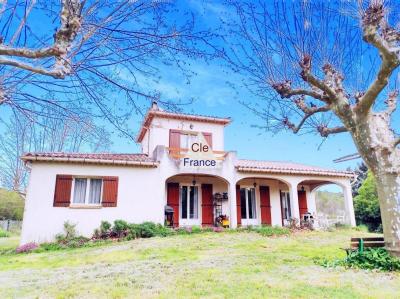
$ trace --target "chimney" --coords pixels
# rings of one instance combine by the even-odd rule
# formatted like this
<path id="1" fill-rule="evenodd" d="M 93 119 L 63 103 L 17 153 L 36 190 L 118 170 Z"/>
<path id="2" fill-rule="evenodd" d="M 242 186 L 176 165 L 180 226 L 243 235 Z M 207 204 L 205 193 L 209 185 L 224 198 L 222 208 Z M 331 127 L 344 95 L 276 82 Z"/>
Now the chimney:
<path id="1" fill-rule="evenodd" d="M 152 104 L 151 109 L 154 110 L 159 110 L 159 109 L 158 105 L 156 101 L 153 101 Z"/>

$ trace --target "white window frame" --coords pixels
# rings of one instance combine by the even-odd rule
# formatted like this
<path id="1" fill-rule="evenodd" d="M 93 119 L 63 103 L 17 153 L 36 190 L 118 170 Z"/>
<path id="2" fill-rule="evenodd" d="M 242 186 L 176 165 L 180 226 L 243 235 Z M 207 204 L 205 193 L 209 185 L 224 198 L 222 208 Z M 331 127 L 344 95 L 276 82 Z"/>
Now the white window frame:
<path id="1" fill-rule="evenodd" d="M 289 218 L 286 218 L 282 219 L 283 225 L 289 225 L 289 222 L 292 217 L 291 212 L 291 207 L 292 203 L 291 201 L 290 192 L 286 190 L 280 190 L 280 201 L 281 209 L 283 208 L 282 205 L 282 196 L 284 197 L 285 203 L 288 213 L 284 215 L 285 217 L 289 216 Z"/>
<path id="2" fill-rule="evenodd" d="M 249 215 L 249 209 L 248 200 L 249 202 L 248 195 L 248 189 L 254 189 L 255 205 L 255 209 L 256 217 L 254 218 L 248 219 L 250 218 L 241 218 L 241 224 L 244 226 L 255 225 L 259 225 L 259 215 L 260 215 L 258 198 L 257 193 L 258 188 L 257 188 L 253 186 L 240 186 L 240 189 L 246 189 L 245 195 L 246 197 L 246 217 L 250 216 Z"/>
<path id="3" fill-rule="evenodd" d="M 179 225 L 181 226 L 185 226 L 200 225 L 202 217 L 201 212 L 201 189 L 199 184 L 194 185 L 192 184 L 180 184 L 179 193 Z M 188 188 L 187 197 L 187 216 L 189 216 L 190 212 L 190 187 L 197 187 L 197 218 L 182 218 L 182 187 L 186 187 Z"/>
<path id="4" fill-rule="evenodd" d="M 70 200 L 70 206 L 75 207 L 83 206 L 92 207 L 98 207 L 102 206 L 103 190 L 104 186 L 104 182 L 102 177 L 98 177 L 90 176 L 92 177 L 82 176 L 74 176 L 73 178 L 71 191 Z M 85 199 L 84 203 L 74 203 L 75 178 L 76 179 L 86 179 L 87 181 L 86 188 Z M 101 181 L 100 203 L 89 203 L 89 197 L 91 181 L 93 179 L 100 179 Z"/>

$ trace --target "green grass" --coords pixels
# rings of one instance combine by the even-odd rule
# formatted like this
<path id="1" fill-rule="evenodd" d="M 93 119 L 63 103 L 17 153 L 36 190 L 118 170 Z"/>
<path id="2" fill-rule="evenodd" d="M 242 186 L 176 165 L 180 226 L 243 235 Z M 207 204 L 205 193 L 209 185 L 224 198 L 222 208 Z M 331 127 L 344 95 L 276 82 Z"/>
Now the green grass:
<path id="1" fill-rule="evenodd" d="M 345 252 L 339 247 L 347 247 L 351 236 L 366 236 L 368 233 L 347 229 L 330 232 L 301 232 L 286 236 L 266 237 L 258 233 L 245 231 L 241 232 L 208 233 L 188 235 L 179 235 L 162 238 L 141 239 L 130 241 L 107 244 L 95 247 L 16 255 L 12 254 L 0 254 L 0 290 L 1 298 L 37 297 L 54 298 L 187 298 L 363 298 L 397 298 L 400 293 L 400 273 L 387 273 L 371 271 L 324 268 L 315 264 L 315 259 L 327 258 L 331 259 L 345 257 Z M 16 238 L 1 238 L 0 249 L 16 247 L 17 242 Z M 6 243 L 1 239 L 9 239 Z"/>

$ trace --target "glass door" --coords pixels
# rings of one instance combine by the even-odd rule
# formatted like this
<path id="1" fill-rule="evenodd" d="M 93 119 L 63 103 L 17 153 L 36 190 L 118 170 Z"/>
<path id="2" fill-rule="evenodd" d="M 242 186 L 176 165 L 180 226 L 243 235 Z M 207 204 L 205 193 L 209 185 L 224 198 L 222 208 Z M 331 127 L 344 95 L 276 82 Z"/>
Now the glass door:
<path id="1" fill-rule="evenodd" d="M 242 188 L 240 189 L 241 211 L 241 219 L 242 225 L 256 225 L 258 224 L 257 217 L 257 208 L 255 192 L 255 188 Z"/>
<path id="2" fill-rule="evenodd" d="M 198 212 L 199 211 L 198 188 L 198 186 L 181 186 L 180 193 L 180 219 L 179 223 L 183 225 L 199 225 L 200 223 Z"/>

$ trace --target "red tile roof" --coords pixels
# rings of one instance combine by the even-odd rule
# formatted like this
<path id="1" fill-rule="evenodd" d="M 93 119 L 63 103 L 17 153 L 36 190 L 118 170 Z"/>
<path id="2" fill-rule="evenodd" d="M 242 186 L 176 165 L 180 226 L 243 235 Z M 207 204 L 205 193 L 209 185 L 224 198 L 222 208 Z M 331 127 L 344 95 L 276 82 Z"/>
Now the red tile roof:
<path id="1" fill-rule="evenodd" d="M 154 109 L 149 109 L 145 117 L 138 135 L 136 139 L 137 142 L 141 142 L 148 128 L 154 117 L 157 117 L 169 119 L 174 119 L 192 121 L 196 121 L 201 122 L 218 124 L 225 125 L 229 124 L 231 122 L 231 118 L 225 118 L 209 116 L 190 114 L 177 113 Z"/>
<path id="2" fill-rule="evenodd" d="M 267 161 L 245 160 L 238 160 L 235 166 L 238 171 L 245 172 L 259 172 L 264 173 L 287 174 L 292 174 L 315 175 L 331 176 L 342 177 L 353 177 L 354 173 L 347 171 L 340 171 L 332 169 L 327 169 L 319 167 L 311 166 L 295 163 L 289 162 Z"/>
<path id="3" fill-rule="evenodd" d="M 94 164 L 103 164 L 126 165 L 131 165 L 147 167 L 157 167 L 158 163 L 144 154 L 125 154 L 103 153 L 77 153 L 55 152 L 39 152 L 35 153 L 28 153 L 21 157 L 22 160 L 27 161 L 35 161 L 58 162 L 85 163 Z"/>

